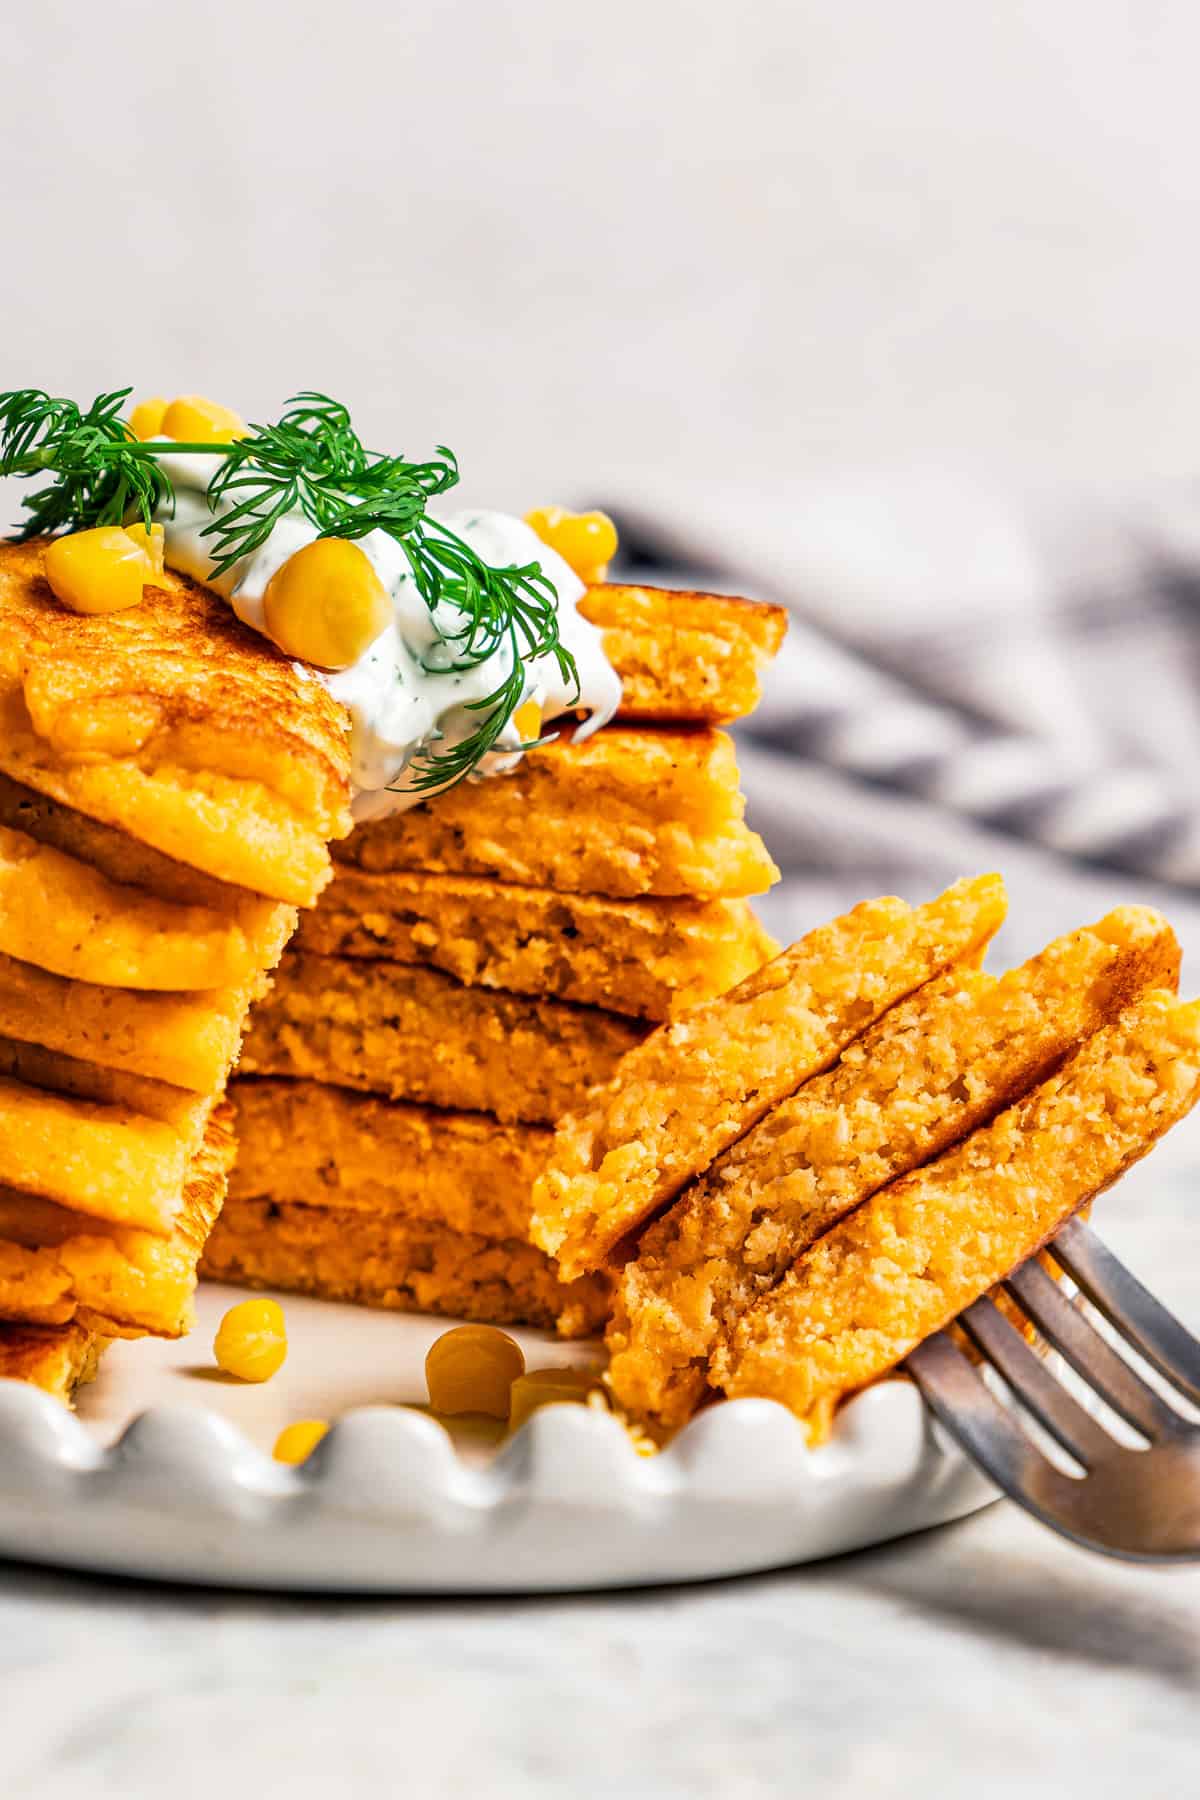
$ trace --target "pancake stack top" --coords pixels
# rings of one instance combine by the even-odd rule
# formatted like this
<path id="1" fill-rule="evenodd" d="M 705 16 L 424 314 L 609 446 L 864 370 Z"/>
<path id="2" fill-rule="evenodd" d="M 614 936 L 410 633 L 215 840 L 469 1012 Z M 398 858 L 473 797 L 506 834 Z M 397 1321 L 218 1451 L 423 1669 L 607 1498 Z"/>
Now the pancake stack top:
<path id="1" fill-rule="evenodd" d="M 43 578 L 43 544 L 0 548 L 0 1321 L 0 1373 L 20 1373 L 63 1395 L 94 1368 L 98 1347 L 113 1335 L 178 1335 L 189 1327 L 199 1254 L 222 1200 L 234 1142 L 222 1096 L 247 1013 L 295 926 L 296 907 L 311 905 L 330 873 L 327 840 L 349 829 L 349 758 L 345 720 L 324 691 L 260 637 L 239 625 L 219 597 L 169 573 L 130 611 L 83 617 L 58 605 Z"/>
<path id="2" fill-rule="evenodd" d="M 360 827 L 337 849 L 337 874 L 284 957 L 270 995 L 255 1007 L 233 1095 L 241 1149 L 227 1207 L 208 1247 L 205 1269 L 222 1279 L 452 1316 L 590 1331 L 606 1316 L 609 1286 L 604 1275 L 560 1283 L 553 1259 L 530 1242 L 530 1192 L 556 1122 L 660 1022 L 744 979 L 774 952 L 747 902 L 777 876 L 761 841 L 746 827 L 733 743 L 720 728 L 756 704 L 762 667 L 780 645 L 786 621 L 781 609 L 718 597 L 606 585 L 592 588 L 580 608 L 603 630 L 605 650 L 624 683 L 618 722 L 580 742 L 563 737 L 527 754 L 512 774 L 461 784 L 405 813 Z"/>

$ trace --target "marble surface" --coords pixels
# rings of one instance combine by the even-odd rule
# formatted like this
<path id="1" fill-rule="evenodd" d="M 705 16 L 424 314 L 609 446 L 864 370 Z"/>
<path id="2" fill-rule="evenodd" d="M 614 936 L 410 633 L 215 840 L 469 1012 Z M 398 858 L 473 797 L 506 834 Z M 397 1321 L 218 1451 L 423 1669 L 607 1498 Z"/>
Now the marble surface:
<path id="1" fill-rule="evenodd" d="M 1109 1563 L 1065 1545 L 1004 1504 L 963 1523 L 823 1565 L 705 1586 L 561 1599 L 420 1602 L 282 1599 L 104 1581 L 0 1564 L 0 1763 L 6 1800 L 92 1800 L 169 1793 L 172 1800 L 404 1792 L 425 1797 L 591 1800 L 592 1796 L 853 1796 L 855 1800 L 1002 1800 L 1078 1794 L 1146 1799 L 1195 1793 L 1200 1769 L 1200 1569 L 1157 1571 Z M 1105 1203 L 1105 1236 L 1192 1324 L 1200 1324 L 1200 1275 L 1193 1198 L 1200 1182 L 1200 1128 L 1191 1122 Z"/>

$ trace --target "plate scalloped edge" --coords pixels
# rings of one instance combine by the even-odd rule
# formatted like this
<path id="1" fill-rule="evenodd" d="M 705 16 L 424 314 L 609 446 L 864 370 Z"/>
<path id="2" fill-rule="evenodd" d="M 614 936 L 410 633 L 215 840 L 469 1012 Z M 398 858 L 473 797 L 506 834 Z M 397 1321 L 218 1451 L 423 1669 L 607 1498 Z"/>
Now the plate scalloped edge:
<path id="1" fill-rule="evenodd" d="M 93 1571 L 221 1586 L 359 1593 L 533 1592 L 666 1583 L 754 1572 L 849 1551 L 964 1516 L 996 1498 L 995 1491 L 935 1429 L 911 1383 L 891 1380 L 865 1392 L 842 1410 L 829 1444 L 812 1451 L 797 1420 L 773 1400 L 726 1401 L 703 1412 L 659 1456 L 639 1457 L 617 1419 L 593 1409 L 562 1404 L 539 1411 L 482 1467 L 463 1460 L 443 1426 L 414 1408 L 372 1405 L 346 1413 L 298 1470 L 276 1462 L 216 1413 L 167 1405 L 143 1412 L 107 1450 L 86 1425 L 40 1391 L 0 1380 L 0 1555 Z"/>

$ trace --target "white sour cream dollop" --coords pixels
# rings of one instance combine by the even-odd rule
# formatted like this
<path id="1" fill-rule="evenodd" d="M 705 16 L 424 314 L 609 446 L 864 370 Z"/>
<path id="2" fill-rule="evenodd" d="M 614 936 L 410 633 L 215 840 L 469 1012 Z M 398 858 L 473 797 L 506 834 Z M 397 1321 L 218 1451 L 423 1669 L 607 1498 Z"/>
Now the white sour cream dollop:
<path id="1" fill-rule="evenodd" d="M 391 598 L 393 618 L 383 633 L 350 667 L 333 673 L 297 664 L 320 681 L 351 715 L 354 818 L 364 820 L 403 810 L 428 797 L 429 790 L 414 788 L 414 761 L 426 746 L 447 749 L 476 731 L 484 715 L 466 708 L 492 693 L 512 670 L 512 649 L 505 643 L 478 666 L 461 672 L 442 666 L 454 660 L 453 634 L 463 624 L 462 610 L 444 603 L 431 611 L 419 592 L 401 547 L 386 532 L 374 531 L 357 540 Z M 545 720 L 577 710 L 588 716 L 575 735 L 586 736 L 612 719 L 621 699 L 621 683 L 603 650 L 601 633 L 577 611 L 586 588 L 570 567 L 519 518 L 490 510 L 430 511 L 494 568 L 538 562 L 556 590 L 560 642 L 575 660 L 580 687 L 563 678 L 552 655 L 527 661 L 522 703 L 536 702 Z M 176 491 L 174 515 L 162 514 L 167 565 L 204 582 L 228 599 L 239 620 L 268 637 L 263 605 L 267 584 L 284 561 L 319 535 L 300 513 L 283 516 L 262 546 L 214 579 L 212 541 L 201 534 L 213 519 L 205 491 L 220 462 L 217 457 L 162 457 Z M 476 766 L 476 775 L 496 774 L 515 766 L 523 739 L 510 721 L 491 752 Z"/>

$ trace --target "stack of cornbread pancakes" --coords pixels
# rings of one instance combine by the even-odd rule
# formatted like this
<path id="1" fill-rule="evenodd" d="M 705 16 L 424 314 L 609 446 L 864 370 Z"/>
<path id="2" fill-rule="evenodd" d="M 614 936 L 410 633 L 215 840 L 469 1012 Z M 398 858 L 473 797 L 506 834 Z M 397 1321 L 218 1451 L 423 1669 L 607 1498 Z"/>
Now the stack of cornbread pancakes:
<path id="1" fill-rule="evenodd" d="M 86 617 L 57 603 L 43 577 L 44 544 L 0 547 L 0 1373 L 33 1381 L 64 1397 L 93 1370 L 101 1346 L 113 1336 L 178 1335 L 189 1328 L 199 1255 L 221 1204 L 234 1143 L 224 1091 L 247 1013 L 295 926 L 297 907 L 311 905 L 329 875 L 328 839 L 349 829 L 349 757 L 345 717 L 321 686 L 237 620 L 211 591 L 168 572 L 128 611 Z"/>
<path id="2" fill-rule="evenodd" d="M 781 610 L 738 600 L 608 585 L 592 586 L 580 609 L 603 631 L 604 651 L 622 679 L 624 699 L 617 722 L 585 739 L 564 734 L 526 755 L 512 773 L 466 782 L 403 813 L 361 826 L 337 848 L 337 874 L 283 959 L 268 997 L 255 1006 L 233 1095 L 240 1148 L 228 1203 L 206 1251 L 205 1271 L 218 1278 L 389 1307 L 587 1332 L 603 1321 L 610 1284 L 602 1273 L 566 1283 L 529 1235 L 531 1189 L 558 1121 L 661 1021 L 736 984 L 774 952 L 747 903 L 776 877 L 762 842 L 745 825 L 733 743 L 719 727 L 751 711 L 786 624 Z"/>

